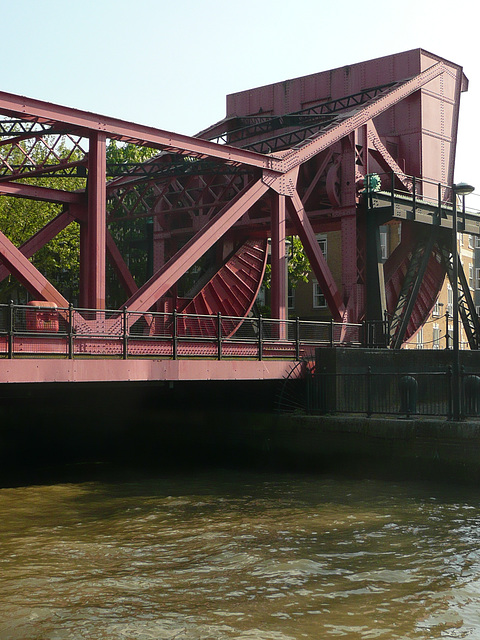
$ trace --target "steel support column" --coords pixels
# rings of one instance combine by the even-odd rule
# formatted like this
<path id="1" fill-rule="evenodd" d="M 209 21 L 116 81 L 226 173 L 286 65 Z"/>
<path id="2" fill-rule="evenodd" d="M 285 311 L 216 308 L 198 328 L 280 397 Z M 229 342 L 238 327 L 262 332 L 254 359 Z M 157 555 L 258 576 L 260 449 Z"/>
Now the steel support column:
<path id="1" fill-rule="evenodd" d="M 277 318 L 282 321 L 287 320 L 287 272 L 286 239 L 286 207 L 285 196 L 277 193 L 273 194 L 272 210 L 271 251 L 271 308 L 272 318 Z M 278 338 L 283 339 L 286 337 L 285 332 L 286 326 L 284 321 L 279 325 L 279 333 Z"/>
<path id="2" fill-rule="evenodd" d="M 351 294 L 358 280 L 357 257 L 357 220 L 355 215 L 351 216 L 345 216 L 341 218 L 342 242 L 342 276 L 344 296 L 344 300 L 349 300 Z M 358 322 L 357 317 L 353 318 L 348 317 L 348 322 Z"/>
<path id="3" fill-rule="evenodd" d="M 384 270 L 381 249 L 379 222 L 376 217 L 374 211 L 367 211 L 366 228 L 366 272 L 367 284 L 366 317 L 367 321 L 378 322 L 383 322 L 387 308 L 386 300 Z"/>
<path id="4" fill-rule="evenodd" d="M 86 289 L 87 293 L 86 300 L 88 308 L 101 309 L 105 308 L 105 278 L 106 256 L 106 136 L 102 133 L 93 133 L 90 137 L 90 142 L 88 164 L 88 195 L 87 236 L 88 247 L 87 252 L 88 269 Z"/>

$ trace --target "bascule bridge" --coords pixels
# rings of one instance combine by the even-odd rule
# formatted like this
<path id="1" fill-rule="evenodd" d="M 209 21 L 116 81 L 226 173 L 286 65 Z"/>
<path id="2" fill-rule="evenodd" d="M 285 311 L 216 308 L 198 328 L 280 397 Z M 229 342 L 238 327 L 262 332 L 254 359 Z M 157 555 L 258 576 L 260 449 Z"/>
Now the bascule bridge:
<path id="1" fill-rule="evenodd" d="M 192 137 L 27 98 L 0 92 L 0 195 L 55 203 L 59 212 L 19 247 L 0 232 L 1 277 L 13 276 L 29 293 L 30 303 L 23 308 L 5 302 L 0 347 L 7 360 L 0 381 L 70 381 L 281 377 L 320 344 L 361 344 L 372 338 L 374 344 L 398 348 L 421 327 L 433 308 L 446 275 L 452 280 L 458 270 L 459 309 L 472 348 L 478 348 L 479 326 L 461 264 L 455 265 L 452 248 L 454 195 L 452 191 L 461 92 L 469 86 L 461 67 L 421 48 L 229 95 L 225 118 Z M 317 324 L 287 319 L 287 236 L 299 236 L 333 321 Z M 75 305 L 30 260 L 68 225 L 77 223 L 80 229 L 79 301 Z M 149 220 L 149 272 L 143 281 L 133 275 L 119 239 L 125 226 Z M 108 141 L 150 148 L 158 152 L 144 162 L 107 164 Z M 257 318 L 252 312 L 269 259 L 271 270 L 271 319 Z M 334 232 L 339 239 L 338 260 L 334 267 L 326 262 L 316 236 Z M 114 308 L 108 308 L 107 260 L 124 292 Z M 460 231 L 480 235 L 478 216 L 467 211 L 460 216 Z M 386 261 L 382 260 L 379 228 L 384 224 L 391 230 L 391 251 Z M 73 188 L 48 186 L 46 178 L 76 178 Z M 84 177 L 84 187 L 78 189 L 78 177 Z"/>

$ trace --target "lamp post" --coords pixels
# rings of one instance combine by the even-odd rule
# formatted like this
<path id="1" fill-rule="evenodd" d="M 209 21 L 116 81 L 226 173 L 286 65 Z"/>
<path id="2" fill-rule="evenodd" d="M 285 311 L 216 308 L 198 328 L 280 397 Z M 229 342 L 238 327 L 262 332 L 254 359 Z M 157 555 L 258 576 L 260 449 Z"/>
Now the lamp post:
<path id="1" fill-rule="evenodd" d="M 453 272 L 453 282 L 452 284 L 453 294 L 453 365 L 452 369 L 453 379 L 452 412 L 453 420 L 459 420 L 461 411 L 460 402 L 461 395 L 460 378 L 459 341 L 459 328 L 458 305 L 459 296 L 458 283 L 458 242 L 457 238 L 458 228 L 457 203 L 457 195 L 463 196 L 463 208 L 465 205 L 465 195 L 474 192 L 474 187 L 465 183 L 460 183 L 452 185 L 452 205 L 453 209 L 452 224 L 452 250 Z"/>

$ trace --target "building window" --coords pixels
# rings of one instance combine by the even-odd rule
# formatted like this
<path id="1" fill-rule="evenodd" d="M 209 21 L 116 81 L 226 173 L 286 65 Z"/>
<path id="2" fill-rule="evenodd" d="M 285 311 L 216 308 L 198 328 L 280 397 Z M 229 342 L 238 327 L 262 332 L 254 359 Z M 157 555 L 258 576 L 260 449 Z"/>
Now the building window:
<path id="1" fill-rule="evenodd" d="M 432 339 L 432 348 L 435 349 L 439 349 L 440 347 L 440 328 L 438 324 L 434 322 L 433 326 Z"/>
<path id="2" fill-rule="evenodd" d="M 418 349 L 422 349 L 424 348 L 423 341 L 423 326 L 417 333 L 417 341 L 416 348 Z"/>
<path id="3" fill-rule="evenodd" d="M 472 249 L 474 248 L 474 236 L 470 235 L 469 234 L 468 241 L 468 246 L 471 250 Z"/>
<path id="4" fill-rule="evenodd" d="M 435 317 L 440 317 L 442 313 L 443 303 L 441 303 L 437 300 L 435 304 L 433 309 L 432 314 Z"/>
<path id="5" fill-rule="evenodd" d="M 476 268 L 475 271 L 475 287 L 476 289 L 480 289 L 480 268 Z"/>
<path id="6" fill-rule="evenodd" d="M 319 245 L 323 255 L 324 259 L 327 260 L 327 236 L 322 234 L 316 236 Z"/>
<path id="7" fill-rule="evenodd" d="M 450 284 L 448 284 L 447 287 L 447 294 L 448 298 L 447 305 L 447 311 L 451 317 L 453 314 L 453 291 Z"/>
<path id="8" fill-rule="evenodd" d="M 289 283 L 288 290 L 288 309 L 294 309 L 295 307 L 295 288 L 293 288 Z"/>
<path id="9" fill-rule="evenodd" d="M 469 285 L 470 289 L 473 289 L 474 287 L 474 275 L 473 277 L 474 271 L 473 264 L 470 263 L 469 266 Z"/>
<path id="10" fill-rule="evenodd" d="M 265 287 L 261 286 L 258 293 L 256 301 L 257 305 L 264 306 L 265 306 L 266 294 Z"/>
<path id="11" fill-rule="evenodd" d="M 322 292 L 320 286 L 318 282 L 314 280 L 313 283 L 313 308 L 318 309 L 327 307 L 325 297 Z"/>
<path id="12" fill-rule="evenodd" d="M 385 231 L 380 231 L 380 235 L 381 253 L 381 258 L 384 260 L 388 259 L 387 258 L 387 232 Z"/>
<path id="13" fill-rule="evenodd" d="M 475 248 L 480 248 L 480 236 L 475 236 Z"/>

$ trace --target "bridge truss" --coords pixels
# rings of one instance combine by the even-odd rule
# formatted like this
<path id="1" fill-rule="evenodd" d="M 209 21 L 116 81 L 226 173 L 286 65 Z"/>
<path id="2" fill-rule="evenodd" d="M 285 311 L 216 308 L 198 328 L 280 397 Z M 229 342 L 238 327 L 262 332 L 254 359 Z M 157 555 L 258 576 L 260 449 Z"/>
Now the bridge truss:
<path id="1" fill-rule="evenodd" d="M 392 318 L 389 344 L 398 347 L 420 328 L 435 303 L 446 273 L 451 273 L 451 189 L 453 174 L 460 95 L 468 86 L 460 66 L 419 49 L 228 96 L 226 119 L 192 137 L 19 96 L 0 92 L 0 195 L 58 204 L 58 213 L 19 247 L 0 232 L 0 278 L 12 275 L 37 301 L 47 301 L 65 310 L 72 302 L 33 265 L 30 258 L 70 224 L 78 223 L 80 230 L 79 307 L 105 310 L 107 295 L 106 263 L 108 258 L 125 293 L 119 308 L 131 316 L 149 311 L 232 316 L 240 319 L 231 329 L 232 336 L 251 311 L 263 278 L 270 243 L 272 318 L 287 320 L 286 293 L 287 236 L 299 236 L 335 322 L 383 321 L 386 315 Z M 150 223 L 151 271 L 143 282 L 135 279 L 117 241 L 124 223 L 145 219 Z M 112 141 L 156 149 L 159 153 L 146 162 L 107 164 L 107 144 Z M 335 277 L 318 244 L 317 233 L 341 232 L 340 252 Z M 385 263 L 380 259 L 379 224 L 398 227 L 398 242 Z M 391 181 L 390 200 L 381 201 L 383 190 L 372 194 L 368 176 L 388 173 Z M 47 178 L 60 178 L 84 178 L 82 189 L 48 186 Z M 421 206 L 432 197 L 437 199 L 438 220 Z M 408 205 L 402 214 L 392 195 L 400 188 Z M 179 282 L 188 273 L 195 275 L 188 291 L 179 290 Z M 467 313 L 473 344 L 478 344 L 478 330 Z M 95 325 L 95 315 L 85 314 L 85 324 Z M 435 237 L 427 231 L 435 225 Z"/>

